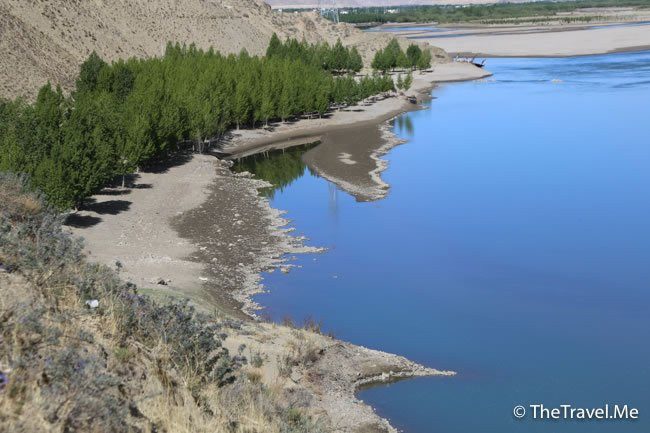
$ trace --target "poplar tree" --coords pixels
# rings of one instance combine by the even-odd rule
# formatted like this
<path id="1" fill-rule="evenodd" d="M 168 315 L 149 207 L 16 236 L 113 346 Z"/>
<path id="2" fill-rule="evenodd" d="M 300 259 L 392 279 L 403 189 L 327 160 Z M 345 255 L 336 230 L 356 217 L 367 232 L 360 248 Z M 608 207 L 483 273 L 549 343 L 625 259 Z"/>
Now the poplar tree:
<path id="1" fill-rule="evenodd" d="M 274 56 L 278 56 L 282 55 L 283 45 L 276 33 L 273 33 L 268 46 L 266 53 L 266 57 L 270 58 Z"/>
<path id="2" fill-rule="evenodd" d="M 106 64 L 94 50 L 89 56 L 87 60 L 83 62 L 80 68 L 80 72 L 79 77 L 76 82 L 76 91 L 81 93 L 95 90 L 98 84 L 99 78 L 101 71 L 106 65 Z"/>
<path id="3" fill-rule="evenodd" d="M 403 82 L 403 87 L 406 92 L 411 86 L 413 82 L 413 77 L 411 73 L 408 73 L 406 77 Z"/>
<path id="4" fill-rule="evenodd" d="M 431 68 L 431 54 L 430 50 L 426 49 L 422 53 L 417 63 L 417 69 L 421 70 L 425 70 Z"/>
<path id="5" fill-rule="evenodd" d="M 419 62 L 422 55 L 422 51 L 418 45 L 414 44 L 410 44 L 407 49 L 406 54 L 408 61 L 409 67 L 413 68 L 413 69 L 417 67 Z"/>
<path id="6" fill-rule="evenodd" d="M 353 47 L 350 52 L 349 57 L 349 61 L 348 68 L 349 70 L 357 73 L 361 71 L 363 67 L 363 61 L 361 56 L 356 47 Z"/>

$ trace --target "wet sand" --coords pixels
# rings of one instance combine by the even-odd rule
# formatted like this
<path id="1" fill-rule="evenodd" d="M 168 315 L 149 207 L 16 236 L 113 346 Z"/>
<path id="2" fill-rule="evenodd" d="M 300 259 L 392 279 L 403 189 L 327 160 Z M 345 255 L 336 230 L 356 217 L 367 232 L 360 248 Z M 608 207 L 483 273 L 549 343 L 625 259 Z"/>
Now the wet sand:
<path id="1" fill-rule="evenodd" d="M 332 182 L 361 202 L 378 200 L 384 198 L 388 193 L 389 185 L 381 179 L 381 174 L 388 166 L 388 162 L 380 158 L 395 146 L 403 142 L 390 132 L 389 125 L 385 122 L 383 126 L 369 125 L 358 127 L 349 127 L 323 134 L 321 144 L 305 153 L 303 160 L 314 172 Z"/>
<path id="2" fill-rule="evenodd" d="M 435 65 L 433 72 L 413 73 L 414 82 L 408 91 L 371 104 L 360 104 L 332 113 L 325 119 L 302 120 L 275 126 L 271 131 L 259 130 L 235 132 L 221 150 L 230 154 L 227 159 L 236 159 L 276 149 L 320 141 L 319 145 L 305 154 L 303 160 L 314 172 L 330 181 L 360 201 L 371 201 L 381 199 L 387 194 L 389 187 L 380 177 L 389 164 L 380 158 L 401 141 L 390 132 L 387 122 L 402 113 L 422 108 L 419 104 L 412 104 L 406 100 L 406 95 L 416 96 L 419 102 L 430 98 L 430 90 L 438 83 L 478 79 L 490 76 L 490 72 L 469 64 L 456 62 Z"/>

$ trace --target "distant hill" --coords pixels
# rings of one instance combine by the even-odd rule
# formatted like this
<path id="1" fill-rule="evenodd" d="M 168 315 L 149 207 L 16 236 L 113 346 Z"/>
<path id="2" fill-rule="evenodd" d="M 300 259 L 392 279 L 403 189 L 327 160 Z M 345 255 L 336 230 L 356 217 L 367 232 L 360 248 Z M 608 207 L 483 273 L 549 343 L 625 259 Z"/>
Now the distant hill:
<path id="1" fill-rule="evenodd" d="M 294 37 L 312 42 L 323 41 L 335 42 L 339 37 L 347 44 L 357 46 L 367 62 L 377 49 L 385 45 L 389 35 L 365 34 L 348 25 L 336 25 L 311 12 L 296 14 L 273 11 L 263 0 L 221 0 L 217 1 L 195 0 L 96 0 L 91 2 L 78 0 L 0 0 L 0 83 L 0 97 L 8 98 L 23 95 L 33 98 L 37 89 L 48 81 L 61 85 L 68 90 L 73 86 L 79 64 L 94 50 L 106 60 L 136 56 L 150 56 L 161 55 L 168 41 L 194 43 L 203 48 L 212 47 L 226 53 L 235 53 L 245 48 L 252 54 L 263 54 L 271 35 L 275 32 L 283 38 Z M 438 59 L 447 58 L 440 49 Z"/>

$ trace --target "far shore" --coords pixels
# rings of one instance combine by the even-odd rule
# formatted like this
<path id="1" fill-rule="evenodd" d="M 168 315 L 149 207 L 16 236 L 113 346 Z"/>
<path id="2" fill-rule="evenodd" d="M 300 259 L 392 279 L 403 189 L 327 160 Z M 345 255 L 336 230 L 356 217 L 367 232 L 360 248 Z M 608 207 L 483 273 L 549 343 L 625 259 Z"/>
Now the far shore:
<path id="1" fill-rule="evenodd" d="M 398 32 L 399 26 L 385 27 L 388 29 L 395 28 L 398 34 L 413 40 L 441 47 L 451 55 L 459 55 L 489 57 L 565 57 L 603 54 L 630 51 L 650 50 L 650 23 L 626 22 L 615 21 L 607 23 L 530 25 L 481 25 L 467 26 L 460 24 L 443 31 L 430 32 L 423 30 Z M 424 23 L 417 26 L 426 26 Z"/>

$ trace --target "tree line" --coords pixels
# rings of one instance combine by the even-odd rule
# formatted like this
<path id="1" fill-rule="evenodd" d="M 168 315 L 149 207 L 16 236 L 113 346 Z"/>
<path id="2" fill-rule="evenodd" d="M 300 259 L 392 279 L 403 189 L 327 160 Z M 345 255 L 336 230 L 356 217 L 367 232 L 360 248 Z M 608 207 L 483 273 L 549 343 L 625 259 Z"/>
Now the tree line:
<path id="1" fill-rule="evenodd" d="M 428 49 L 422 50 L 417 44 L 410 44 L 405 53 L 401 48 L 396 38 L 393 38 L 384 49 L 380 49 L 375 55 L 371 65 L 373 69 L 385 72 L 396 68 L 425 70 L 431 68 L 431 53 Z"/>
<path id="2" fill-rule="evenodd" d="M 325 70 L 335 73 L 347 73 L 360 72 L 364 65 L 362 58 L 356 47 L 349 48 L 344 46 L 339 38 L 332 48 L 328 43 L 309 44 L 304 40 L 300 42 L 294 38 L 287 39 L 284 44 L 274 32 L 271 39 L 265 55 L 269 58 L 277 57 L 295 60 L 302 60 L 306 62 L 317 66 Z"/>
<path id="3" fill-rule="evenodd" d="M 340 15 L 340 21 L 357 24 L 382 23 L 395 22 L 399 23 L 418 22 L 453 23 L 475 21 L 486 21 L 527 17 L 553 16 L 559 13 L 572 12 L 579 9 L 607 7 L 646 7 L 650 6 L 650 0 L 573 0 L 571 1 L 542 1 L 519 3 L 497 3 L 481 5 L 468 5 L 461 7 L 454 5 L 443 5 L 399 6 L 397 13 L 386 13 L 385 8 L 375 7 L 349 9 L 347 14 Z"/>
<path id="4" fill-rule="evenodd" d="M 34 104 L 21 98 L 11 101 L 0 101 L 0 170 L 30 174 L 33 185 L 45 193 L 51 203 L 61 209 L 79 206 L 84 198 L 97 192 L 112 179 L 131 173 L 152 158 L 163 156 L 183 142 L 201 142 L 221 135 L 229 129 L 245 126 L 259 126 L 276 119 L 283 120 L 306 113 L 322 115 L 334 105 L 355 103 L 377 93 L 394 90 L 392 78 L 376 74 L 359 80 L 349 76 L 334 77 L 331 72 L 314 63 L 311 56 L 277 55 L 256 58 L 243 51 L 238 55 L 224 55 L 211 49 L 206 51 L 191 45 L 168 44 L 164 56 L 155 58 L 120 60 L 109 65 L 93 52 L 82 65 L 75 89 L 69 96 L 48 84 L 41 88 Z"/>

